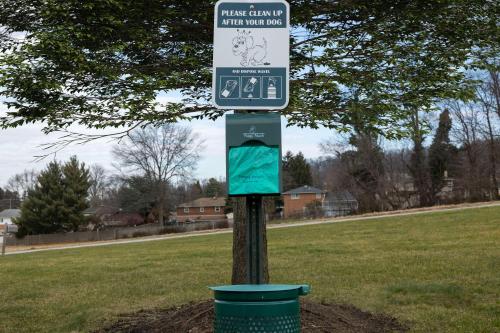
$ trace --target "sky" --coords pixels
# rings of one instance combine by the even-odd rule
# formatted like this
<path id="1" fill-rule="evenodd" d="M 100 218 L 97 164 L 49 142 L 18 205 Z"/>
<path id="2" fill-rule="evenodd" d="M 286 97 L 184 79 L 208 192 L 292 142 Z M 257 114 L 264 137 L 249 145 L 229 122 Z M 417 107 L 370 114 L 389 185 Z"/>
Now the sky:
<path id="1" fill-rule="evenodd" d="M 42 170 L 51 159 L 66 161 L 70 156 L 75 155 L 88 165 L 99 164 L 111 172 L 114 170 L 112 163 L 114 163 L 111 151 L 113 147 L 118 142 L 107 139 L 100 140 L 83 145 L 72 145 L 40 161 L 36 161 L 35 157 L 46 153 L 40 145 L 56 142 L 61 135 L 56 133 L 46 135 L 40 130 L 44 127 L 40 124 L 33 124 L 13 129 L 0 130 L 0 187 L 4 187 L 10 177 L 27 169 Z M 215 121 L 209 120 L 180 121 L 180 125 L 189 126 L 204 140 L 204 148 L 194 177 L 200 179 L 213 177 L 218 178 L 225 177 L 225 121 L 223 117 Z M 282 149 L 284 153 L 289 150 L 295 153 L 302 152 L 306 158 L 315 158 L 322 155 L 319 147 L 320 143 L 334 136 L 335 132 L 324 128 L 316 130 L 293 127 L 286 127 L 286 120 L 282 116 Z M 76 127 L 72 130 L 83 133 L 97 133 L 83 128 Z M 5 113 L 5 106 L 0 103 L 0 115 Z"/>

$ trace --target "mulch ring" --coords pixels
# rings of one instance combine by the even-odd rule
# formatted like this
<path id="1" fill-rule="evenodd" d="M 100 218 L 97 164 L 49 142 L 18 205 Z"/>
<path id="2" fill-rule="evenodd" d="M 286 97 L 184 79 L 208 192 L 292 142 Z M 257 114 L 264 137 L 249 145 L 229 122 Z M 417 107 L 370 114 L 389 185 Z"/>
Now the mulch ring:
<path id="1" fill-rule="evenodd" d="M 96 333 L 158 333 L 162 332 L 189 333 L 212 333 L 214 316 L 213 301 L 205 301 L 197 303 L 192 303 L 178 307 L 161 310 L 149 310 L 121 316 L 119 320 L 109 326 L 95 332 Z M 409 327 L 400 323 L 394 318 L 385 315 L 368 313 L 360 310 L 350 305 L 326 304 L 305 301 L 301 301 L 302 332 L 307 333 L 333 332 L 340 333 L 369 333 L 396 332 L 407 332 Z"/>

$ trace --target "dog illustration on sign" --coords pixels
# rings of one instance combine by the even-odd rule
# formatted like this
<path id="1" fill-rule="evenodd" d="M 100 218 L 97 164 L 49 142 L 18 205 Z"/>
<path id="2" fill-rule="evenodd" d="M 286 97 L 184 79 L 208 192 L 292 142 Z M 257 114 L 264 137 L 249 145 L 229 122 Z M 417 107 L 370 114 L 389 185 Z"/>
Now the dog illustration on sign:
<path id="1" fill-rule="evenodd" d="M 264 62 L 266 58 L 267 54 L 267 42 L 265 38 L 262 37 L 263 43 L 259 45 L 255 45 L 253 36 L 251 35 L 251 31 L 239 30 L 237 36 L 233 38 L 232 45 L 232 51 L 235 56 L 241 56 L 241 61 L 240 63 L 242 67 L 254 66 L 271 65 L 267 62 Z"/>

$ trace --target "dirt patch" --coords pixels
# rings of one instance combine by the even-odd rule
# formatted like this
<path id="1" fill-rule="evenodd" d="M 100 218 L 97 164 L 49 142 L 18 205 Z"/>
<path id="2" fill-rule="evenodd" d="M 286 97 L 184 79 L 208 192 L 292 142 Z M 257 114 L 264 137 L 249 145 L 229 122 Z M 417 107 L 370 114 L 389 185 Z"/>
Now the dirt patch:
<path id="1" fill-rule="evenodd" d="M 141 311 L 133 314 L 123 315 L 118 321 L 111 325 L 94 333 L 158 333 L 162 332 L 189 333 L 212 333 L 214 316 L 213 301 L 199 302 L 162 310 Z M 394 318 L 384 315 L 367 313 L 349 305 L 326 304 L 304 301 L 301 305 L 302 333 L 321 333 L 325 332 L 346 333 L 372 333 L 395 332 L 408 332 L 408 327 L 400 323 Z"/>

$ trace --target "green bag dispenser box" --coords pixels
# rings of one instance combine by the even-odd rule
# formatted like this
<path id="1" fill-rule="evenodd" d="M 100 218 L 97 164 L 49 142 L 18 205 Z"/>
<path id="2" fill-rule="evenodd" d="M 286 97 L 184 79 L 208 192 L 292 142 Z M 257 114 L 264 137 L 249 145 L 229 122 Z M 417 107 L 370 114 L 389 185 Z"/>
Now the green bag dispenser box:
<path id="1" fill-rule="evenodd" d="M 226 177 L 229 196 L 264 195 L 280 195 L 282 187 L 281 174 L 282 170 L 281 147 L 281 120 L 279 113 L 250 113 L 248 114 L 234 114 L 226 116 Z"/>

